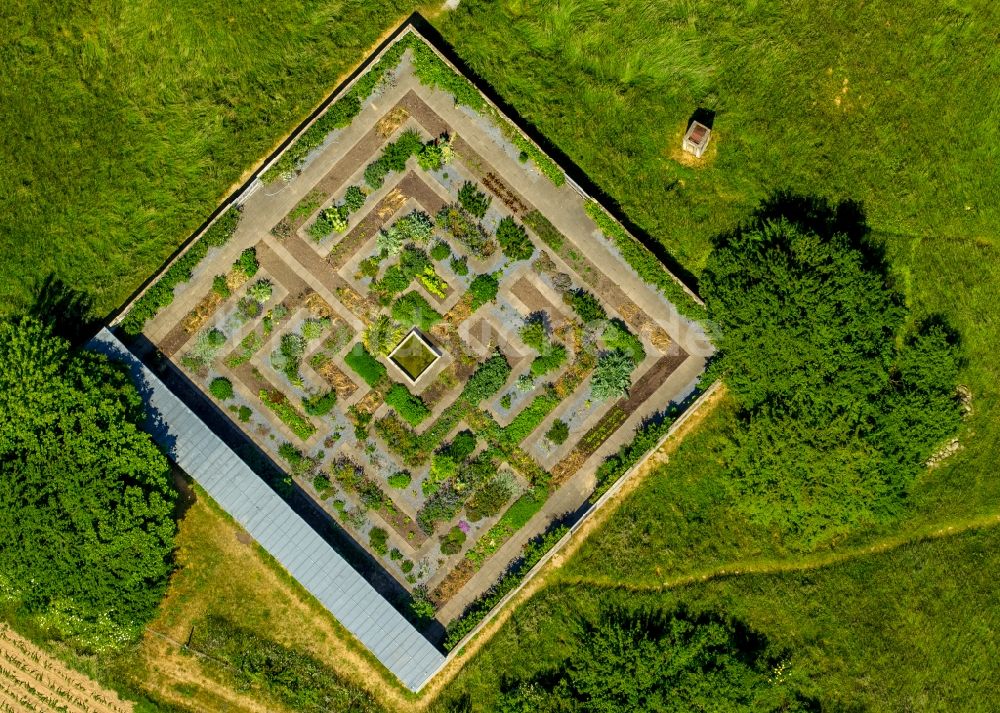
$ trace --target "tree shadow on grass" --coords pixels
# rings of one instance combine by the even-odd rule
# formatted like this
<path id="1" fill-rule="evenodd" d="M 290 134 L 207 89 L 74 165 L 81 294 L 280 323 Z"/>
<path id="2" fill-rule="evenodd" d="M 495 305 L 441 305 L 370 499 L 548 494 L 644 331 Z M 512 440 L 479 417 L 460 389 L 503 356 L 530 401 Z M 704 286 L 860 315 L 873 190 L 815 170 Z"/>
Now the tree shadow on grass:
<path id="1" fill-rule="evenodd" d="M 90 294 L 69 285 L 53 273 L 49 274 L 37 282 L 33 289 L 33 301 L 28 311 L 29 315 L 50 326 L 54 334 L 66 339 L 75 347 L 80 346 L 89 339 L 100 326 L 101 320 L 94 315 L 94 300 Z"/>

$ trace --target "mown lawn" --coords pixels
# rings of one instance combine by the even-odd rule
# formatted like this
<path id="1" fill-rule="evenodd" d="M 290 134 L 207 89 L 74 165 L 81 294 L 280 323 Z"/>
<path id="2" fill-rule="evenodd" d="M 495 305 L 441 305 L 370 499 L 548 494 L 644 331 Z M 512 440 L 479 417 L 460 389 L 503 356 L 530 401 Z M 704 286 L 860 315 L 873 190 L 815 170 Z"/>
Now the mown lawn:
<path id="1" fill-rule="evenodd" d="M 304 3 L 294 0 L 179 3 L 161 0 L 120 3 L 104 0 L 67 6 L 31 0 L 0 9 L 0 63 L 4 68 L 0 100 L 0 315 L 25 306 L 35 283 L 50 272 L 94 296 L 101 315 L 117 308 L 214 209 L 233 184 L 319 103 L 345 73 L 362 60 L 378 38 L 421 4 L 413 0 L 327 1 Z"/>

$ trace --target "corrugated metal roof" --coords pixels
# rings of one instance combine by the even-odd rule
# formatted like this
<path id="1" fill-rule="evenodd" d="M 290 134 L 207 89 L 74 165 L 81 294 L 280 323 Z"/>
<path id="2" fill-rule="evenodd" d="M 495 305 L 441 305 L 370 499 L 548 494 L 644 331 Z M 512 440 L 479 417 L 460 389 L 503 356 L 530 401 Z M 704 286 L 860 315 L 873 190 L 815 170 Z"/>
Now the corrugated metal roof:
<path id="1" fill-rule="evenodd" d="M 444 656 L 428 641 L 264 482 L 210 429 L 106 328 L 88 343 L 88 348 L 125 363 L 130 369 L 146 402 L 154 438 L 178 465 L 205 489 L 208 494 L 246 529 L 248 533 L 303 585 L 409 689 L 418 691 L 444 662 Z"/>

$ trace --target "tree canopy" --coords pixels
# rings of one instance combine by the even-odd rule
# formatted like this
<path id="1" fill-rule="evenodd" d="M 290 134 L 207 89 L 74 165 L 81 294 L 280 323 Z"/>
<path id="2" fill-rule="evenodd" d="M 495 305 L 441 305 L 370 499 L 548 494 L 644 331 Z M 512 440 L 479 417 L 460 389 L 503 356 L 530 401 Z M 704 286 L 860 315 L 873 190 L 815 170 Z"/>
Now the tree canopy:
<path id="1" fill-rule="evenodd" d="M 765 524 L 778 526 L 798 545 L 808 547 L 861 523 L 893 518 L 901 508 L 909 483 L 929 456 L 957 427 L 960 411 L 955 389 L 960 360 L 959 337 L 941 319 L 931 317 L 907 328 L 909 313 L 877 246 L 870 241 L 862 213 L 850 203 L 832 207 L 821 201 L 783 196 L 767 203 L 750 224 L 717 240 L 701 282 L 709 316 L 720 328 L 718 364 L 742 410 L 729 462 L 740 507 Z"/>
<path id="2" fill-rule="evenodd" d="M 76 350 L 37 320 L 27 318 L 0 323 L 0 583 L 27 614 L 47 614 L 48 622 L 60 636 L 79 635 L 95 643 L 101 636 L 121 640 L 149 618 L 162 596 L 171 563 L 175 525 L 171 514 L 176 496 L 166 458 L 139 427 L 144 415 L 139 395 L 127 372 L 102 356 Z"/>
<path id="3" fill-rule="evenodd" d="M 790 681 L 794 678 L 782 657 L 771 651 L 767 640 L 738 624 L 731 624 L 712 614 L 695 616 L 683 609 L 670 612 L 610 611 L 597 622 L 585 621 L 568 658 L 554 670 L 528 681 L 516 681 L 502 696 L 497 709 L 503 713 L 623 713 L 709 711 L 810 711 L 812 702 L 799 697 Z"/>

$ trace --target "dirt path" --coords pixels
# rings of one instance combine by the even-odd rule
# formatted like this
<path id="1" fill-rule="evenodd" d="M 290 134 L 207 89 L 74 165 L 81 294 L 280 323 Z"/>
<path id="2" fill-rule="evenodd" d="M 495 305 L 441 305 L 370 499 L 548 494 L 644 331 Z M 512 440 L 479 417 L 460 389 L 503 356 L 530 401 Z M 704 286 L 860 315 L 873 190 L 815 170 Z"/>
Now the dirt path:
<path id="1" fill-rule="evenodd" d="M 86 676 L 71 670 L 59 661 L 16 633 L 7 624 L 0 624 L 0 713 L 20 713 L 30 711 L 64 711 L 68 713 L 127 713 L 133 710 L 133 703 L 123 701 L 113 692 L 104 688 Z"/>
<path id="2" fill-rule="evenodd" d="M 890 537 L 866 546 L 841 552 L 777 561 L 753 561 L 737 562 L 710 570 L 667 579 L 659 584 L 637 584 L 603 578 L 577 577 L 560 577 L 558 582 L 597 588 L 622 590 L 638 593 L 654 593 L 699 583 L 736 576 L 778 574 L 810 571 L 841 564 L 866 557 L 882 554 L 908 546 L 959 535 L 974 530 L 986 529 L 1000 526 L 1000 513 L 954 522 L 932 530 Z"/>

